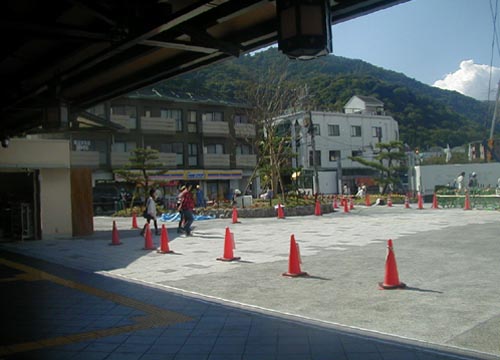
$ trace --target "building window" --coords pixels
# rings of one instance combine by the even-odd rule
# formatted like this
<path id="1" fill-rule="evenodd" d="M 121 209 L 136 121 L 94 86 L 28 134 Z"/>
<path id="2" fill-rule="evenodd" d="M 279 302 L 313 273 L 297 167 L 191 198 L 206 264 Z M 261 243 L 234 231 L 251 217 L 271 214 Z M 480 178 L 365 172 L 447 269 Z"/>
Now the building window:
<path id="1" fill-rule="evenodd" d="M 351 126 L 351 137 L 362 137 L 361 126 L 353 126 L 355 125 Z"/>
<path id="2" fill-rule="evenodd" d="M 197 166 L 198 164 L 198 144 L 194 143 L 190 143 L 189 145 L 188 143 L 188 165 L 191 166 Z"/>
<path id="3" fill-rule="evenodd" d="M 333 125 L 329 124 L 328 127 L 328 136 L 340 136 L 340 126 L 336 124 Z"/>
<path id="4" fill-rule="evenodd" d="M 223 113 L 221 112 L 204 112 L 202 115 L 202 121 L 223 121 Z"/>
<path id="5" fill-rule="evenodd" d="M 174 119 L 177 133 L 178 132 L 182 132 L 183 130 L 182 115 L 182 111 L 177 109 L 161 109 L 160 114 L 161 118 L 170 119 Z"/>
<path id="6" fill-rule="evenodd" d="M 329 161 L 331 161 L 331 162 L 339 160 L 341 156 L 341 154 L 340 150 L 330 150 L 329 153 Z"/>
<path id="7" fill-rule="evenodd" d="M 309 152 L 309 165 L 311 166 L 315 165 L 317 166 L 321 166 L 321 152 L 320 150 L 316 150 L 315 153 L 315 163 L 313 163 L 313 152 L 311 149 Z"/>
<path id="8" fill-rule="evenodd" d="M 248 117 L 246 115 L 240 114 L 235 114 L 234 117 L 234 123 L 248 123 Z"/>
<path id="9" fill-rule="evenodd" d="M 210 144 L 205 146 L 205 153 L 208 154 L 224 154 L 224 145 L 222 144 Z"/>
<path id="10" fill-rule="evenodd" d="M 352 150 L 352 156 L 355 157 L 361 157 L 363 154 L 363 152 L 359 150 Z"/>
<path id="11" fill-rule="evenodd" d="M 119 105 L 113 105 L 111 108 L 111 115 L 128 115 L 130 118 L 135 119 L 137 118 L 137 111 L 135 106 Z"/>
<path id="12" fill-rule="evenodd" d="M 123 142 L 117 141 L 115 141 L 111 146 L 112 153 L 113 152 L 129 152 L 133 151 L 136 147 L 136 143 L 134 142 L 127 142 L 121 141 Z"/>
<path id="13" fill-rule="evenodd" d="M 241 145 L 236 146 L 236 155 L 249 155 L 253 153 L 252 148 L 250 145 L 243 144 Z"/>
<path id="14" fill-rule="evenodd" d="M 372 127 L 372 137 L 379 139 L 379 141 L 381 140 L 382 136 L 382 127 Z"/>
<path id="15" fill-rule="evenodd" d="M 188 125 L 188 132 L 191 133 L 197 133 L 197 112 L 195 111 L 188 111 L 188 119 L 187 117 Z"/>

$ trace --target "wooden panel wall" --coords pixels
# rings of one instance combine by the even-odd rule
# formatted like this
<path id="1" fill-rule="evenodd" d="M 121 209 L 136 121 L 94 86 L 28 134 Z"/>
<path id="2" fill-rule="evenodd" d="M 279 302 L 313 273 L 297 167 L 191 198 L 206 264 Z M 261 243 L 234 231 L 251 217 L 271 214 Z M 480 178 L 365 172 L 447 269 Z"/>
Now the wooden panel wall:
<path id="1" fill-rule="evenodd" d="M 92 173 L 91 169 L 85 168 L 71 169 L 71 199 L 73 236 L 82 236 L 91 235 L 94 230 L 93 226 L 92 187 Z"/>

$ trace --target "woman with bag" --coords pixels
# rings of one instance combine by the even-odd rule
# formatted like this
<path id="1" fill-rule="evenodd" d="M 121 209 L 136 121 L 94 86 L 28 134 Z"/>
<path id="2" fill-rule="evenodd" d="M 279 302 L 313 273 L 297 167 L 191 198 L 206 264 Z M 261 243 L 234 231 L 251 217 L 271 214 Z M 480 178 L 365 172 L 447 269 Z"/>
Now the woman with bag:
<path id="1" fill-rule="evenodd" d="M 155 191 L 156 190 L 152 189 L 149 192 L 149 196 L 146 202 L 146 207 L 145 211 L 143 215 L 146 220 L 147 220 L 147 224 L 150 224 L 150 221 L 153 220 L 155 229 L 155 234 L 159 236 L 159 232 L 157 223 L 156 212 Z M 143 236 L 146 228 L 146 223 L 140 233 L 142 237 Z"/>

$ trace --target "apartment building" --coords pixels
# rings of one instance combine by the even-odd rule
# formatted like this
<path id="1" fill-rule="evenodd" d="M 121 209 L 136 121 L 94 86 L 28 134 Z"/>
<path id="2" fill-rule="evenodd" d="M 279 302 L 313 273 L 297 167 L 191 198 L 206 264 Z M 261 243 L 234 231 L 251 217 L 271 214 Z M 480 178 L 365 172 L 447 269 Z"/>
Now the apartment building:
<path id="1" fill-rule="evenodd" d="M 278 124 L 291 135 L 293 151 L 296 156 L 291 161 L 293 167 L 302 167 L 300 176 L 294 176 L 300 187 L 306 189 L 312 193 L 317 191 L 315 184 L 319 184 L 319 192 L 328 194 L 341 193 L 344 183 L 354 194 L 358 185 L 362 183 L 372 184 L 373 170 L 349 159 L 352 156 L 360 156 L 372 160 L 376 154 L 376 144 L 399 140 L 399 133 L 398 124 L 392 117 L 385 114 L 383 103 L 374 97 L 361 96 L 355 95 L 345 104 L 343 112 L 304 111 L 286 115 L 279 118 Z M 317 173 L 318 181 L 316 182 L 315 173 Z"/>
<path id="2" fill-rule="evenodd" d="M 111 131 L 74 131 L 69 134 L 75 156 L 88 156 L 93 152 L 93 185 L 100 182 L 119 180 L 114 177 L 113 170 L 121 168 L 129 161 L 132 151 L 138 147 L 156 149 L 159 153 L 159 162 L 163 164 L 164 175 L 152 177 L 155 185 L 168 194 L 175 195 L 177 191 L 176 185 L 180 182 L 195 182 L 201 186 L 208 200 L 221 200 L 230 196 L 232 190 L 246 188 L 257 162 L 253 144 L 256 134 L 256 128 L 247 117 L 244 105 L 215 98 L 203 97 L 195 94 L 170 91 L 151 88 L 134 92 L 128 95 L 100 105 L 88 110 L 92 114 L 104 119 L 114 126 L 118 125 L 119 129 Z M 80 130 L 85 130 L 79 123 Z"/>
<path id="3" fill-rule="evenodd" d="M 119 187 L 126 186 L 114 175 L 114 170 L 121 168 L 128 162 L 134 149 L 139 147 L 157 149 L 164 174 L 152 178 L 155 185 L 165 197 L 176 195 L 179 183 L 188 182 L 200 185 L 208 201 L 219 201 L 230 197 L 234 189 L 245 190 L 249 184 L 258 159 L 253 146 L 256 135 L 256 128 L 247 117 L 245 105 L 216 98 L 150 88 L 135 92 L 80 112 L 58 131 L 30 135 L 25 139 L 12 139 L 10 146 L 2 151 L 0 162 L 0 198 L 4 200 L 1 210 L 0 237 L 14 235 L 20 238 L 40 238 L 50 236 L 84 235 L 92 232 L 92 188 L 101 183 L 115 184 Z M 20 217 L 26 220 L 23 229 L 14 229 L 12 225 Z M 257 182 L 248 188 L 257 195 Z M 23 203 L 21 210 L 9 205 Z"/>

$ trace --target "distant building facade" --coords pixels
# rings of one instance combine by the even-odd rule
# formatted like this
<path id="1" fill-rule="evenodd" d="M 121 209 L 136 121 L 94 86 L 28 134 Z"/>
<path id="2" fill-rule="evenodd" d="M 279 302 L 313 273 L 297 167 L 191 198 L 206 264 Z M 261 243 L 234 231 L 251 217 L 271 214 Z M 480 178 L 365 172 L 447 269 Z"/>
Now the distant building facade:
<path id="1" fill-rule="evenodd" d="M 256 195 L 258 190 L 252 188 L 251 177 L 257 162 L 257 156 L 253 146 L 256 135 L 256 128 L 247 117 L 247 110 L 244 105 L 215 98 L 202 97 L 195 94 L 170 91 L 151 88 L 141 90 L 99 105 L 87 110 L 87 114 L 71 124 L 69 131 L 59 134 L 45 134 L 39 136 L 45 138 L 69 138 L 72 148 L 73 166 L 93 168 L 92 179 L 93 185 L 105 182 L 121 181 L 112 172 L 128 163 L 133 150 L 140 147 L 158 150 L 159 159 L 165 174 L 151 177 L 155 185 L 164 196 L 176 196 L 179 183 L 191 182 L 200 186 L 207 201 L 218 201 L 231 198 L 234 189 L 242 191 L 247 188 Z"/>
<path id="2" fill-rule="evenodd" d="M 352 156 L 360 156 L 369 160 L 373 159 L 376 154 L 376 144 L 399 140 L 399 132 L 398 123 L 390 116 L 385 115 L 383 103 L 372 97 L 354 96 L 346 103 L 343 113 L 314 111 L 293 113 L 279 118 L 276 122 L 291 135 L 293 151 L 297 156 L 291 160 L 293 166 L 302 168 L 301 175 L 294 180 L 299 181 L 299 187 L 316 193 L 314 177 L 316 166 L 319 182 L 319 192 L 328 194 L 341 193 L 345 184 L 351 193 L 355 194 L 358 186 L 372 180 L 373 170 L 349 159 Z"/>

